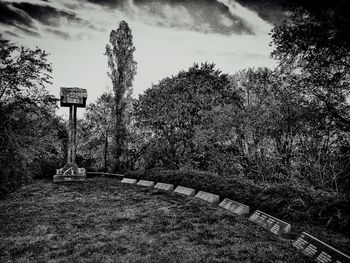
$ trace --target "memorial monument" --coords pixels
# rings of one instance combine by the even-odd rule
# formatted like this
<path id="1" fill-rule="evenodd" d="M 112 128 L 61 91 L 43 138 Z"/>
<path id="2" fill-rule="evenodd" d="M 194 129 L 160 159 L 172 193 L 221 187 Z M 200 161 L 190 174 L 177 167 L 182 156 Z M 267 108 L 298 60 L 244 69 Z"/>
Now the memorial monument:
<path id="1" fill-rule="evenodd" d="M 60 107 L 69 107 L 69 135 L 68 148 L 67 163 L 64 167 L 57 170 L 55 176 L 54 174 L 53 182 L 65 182 L 84 181 L 86 178 L 86 172 L 84 168 L 78 168 L 75 162 L 76 154 L 76 115 L 78 107 L 82 108 L 86 107 L 87 92 L 86 89 L 76 88 L 71 88 L 61 87 L 60 92 Z"/>

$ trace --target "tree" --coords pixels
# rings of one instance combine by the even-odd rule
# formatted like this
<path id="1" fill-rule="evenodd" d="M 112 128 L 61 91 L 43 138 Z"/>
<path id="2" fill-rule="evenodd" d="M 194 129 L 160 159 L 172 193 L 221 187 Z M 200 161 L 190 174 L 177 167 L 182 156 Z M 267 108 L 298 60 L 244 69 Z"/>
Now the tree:
<path id="1" fill-rule="evenodd" d="M 348 72 L 350 71 L 350 48 L 349 44 L 350 36 L 349 31 L 344 26 L 349 24 L 350 19 L 345 19 L 345 10 L 349 10 L 349 5 L 344 1 L 334 4 L 339 1 L 334 1 L 329 3 L 323 3 L 325 8 L 312 8 L 307 5 L 307 9 L 299 7 L 294 9 L 291 13 L 290 18 L 281 25 L 274 28 L 272 32 L 273 43 L 276 47 L 272 55 L 280 61 L 280 65 L 284 70 L 291 71 L 302 76 L 299 85 L 299 91 L 310 102 L 314 101 L 321 106 L 320 110 L 327 112 L 329 117 L 334 119 L 338 126 L 345 130 L 350 131 L 350 118 L 349 111 L 350 107 L 346 98 L 350 95 L 350 77 Z M 315 6 L 319 6 L 318 2 Z"/>
<path id="2" fill-rule="evenodd" d="M 106 46 L 106 54 L 108 58 L 108 65 L 110 69 L 108 75 L 111 79 L 114 93 L 114 114 L 115 118 L 114 139 L 114 146 L 115 170 L 120 170 L 122 166 L 121 159 L 125 144 L 125 139 L 127 135 L 126 125 L 127 121 L 126 110 L 129 105 L 130 107 L 130 99 L 132 92 L 132 84 L 136 71 L 136 63 L 133 56 L 135 49 L 133 45 L 133 39 L 131 30 L 126 21 L 121 21 L 117 30 L 111 30 L 110 37 L 110 44 Z"/>
<path id="3" fill-rule="evenodd" d="M 161 154 L 154 152 L 162 159 L 161 163 L 169 168 L 177 168 L 181 166 L 188 165 L 199 168 L 204 169 L 205 158 L 202 153 L 198 152 L 198 146 L 193 142 L 196 126 L 204 124 L 204 120 L 205 112 L 212 110 L 214 107 L 227 104 L 240 105 L 240 99 L 235 90 L 231 88 L 230 82 L 227 75 L 218 70 L 214 69 L 215 65 L 206 63 L 200 66 L 196 64 L 187 71 L 182 71 L 177 75 L 171 78 L 165 78 L 141 95 L 135 105 L 135 111 L 136 119 L 139 124 L 149 128 L 154 132 L 154 136 L 159 143 L 152 143 L 158 147 Z"/>
<path id="4" fill-rule="evenodd" d="M 0 196 L 14 190 L 33 176 L 42 176 L 43 167 L 54 160 L 56 165 L 63 156 L 62 151 L 62 144 L 60 144 L 60 134 L 65 129 L 61 119 L 55 115 L 56 101 L 45 89 L 45 84 L 50 83 L 51 66 L 47 61 L 47 54 L 43 51 L 37 48 L 33 50 L 19 46 L 8 41 L 1 39 L 0 53 L 1 57 L 0 74 L 0 127 L 0 170 L 2 171 L 0 179 Z M 45 173 L 54 172 L 54 165 L 50 165 L 50 170 L 46 170 Z"/>
<path id="5" fill-rule="evenodd" d="M 349 44 L 350 38 L 349 28 L 350 20 L 348 15 L 350 8 L 349 1 L 312 1 L 307 3 L 299 1 L 300 5 L 292 11 L 289 19 L 273 29 L 272 36 L 275 49 L 272 55 L 280 61 L 280 67 L 283 72 L 296 76 L 298 83 L 293 87 L 294 91 L 300 94 L 309 114 L 309 118 L 305 119 L 304 128 L 305 134 L 300 138 L 299 151 L 300 172 L 311 181 L 314 186 L 325 187 L 333 186 L 336 190 L 340 188 L 347 189 L 349 181 L 349 174 L 344 172 L 349 170 L 347 163 L 350 159 L 348 147 L 348 133 L 350 129 L 350 107 L 348 98 L 350 94 L 350 48 Z"/>
<path id="6" fill-rule="evenodd" d="M 112 132 L 114 127 L 113 108 L 113 98 L 111 93 L 104 93 L 97 99 L 95 103 L 91 103 L 87 106 L 85 116 L 85 123 L 80 125 L 82 130 L 82 134 L 80 136 L 83 141 L 81 146 L 79 150 L 86 158 L 94 160 L 96 168 L 100 169 L 101 167 L 105 172 L 109 170 L 110 162 L 109 164 L 110 156 L 110 143 L 112 140 Z"/>
<path id="7" fill-rule="evenodd" d="M 33 50 L 16 45 L 7 40 L 2 39 L 0 34 L 0 62 L 1 60 L 0 69 L 0 103 L 6 100 L 23 95 L 25 95 L 24 92 L 28 91 L 32 98 L 37 92 L 29 92 L 34 90 L 43 89 L 46 84 L 51 84 L 50 79 L 52 79 L 50 75 L 52 71 L 51 65 L 47 61 L 48 54 L 38 48 Z"/>

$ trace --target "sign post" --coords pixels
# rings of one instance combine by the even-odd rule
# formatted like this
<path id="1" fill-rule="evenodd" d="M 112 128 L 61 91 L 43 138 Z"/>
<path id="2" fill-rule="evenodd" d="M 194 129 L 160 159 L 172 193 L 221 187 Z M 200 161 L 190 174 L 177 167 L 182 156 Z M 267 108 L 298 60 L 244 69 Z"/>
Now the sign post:
<path id="1" fill-rule="evenodd" d="M 86 89 L 76 88 L 68 88 L 62 87 L 60 91 L 60 96 L 61 98 L 60 103 L 61 107 L 69 107 L 69 134 L 68 145 L 67 164 L 62 168 L 57 170 L 56 174 L 53 179 L 54 182 L 79 181 L 84 181 L 86 178 L 86 172 L 84 168 L 78 168 L 75 162 L 76 156 L 76 120 L 77 108 L 79 107 L 83 108 L 86 107 L 87 92 Z"/>

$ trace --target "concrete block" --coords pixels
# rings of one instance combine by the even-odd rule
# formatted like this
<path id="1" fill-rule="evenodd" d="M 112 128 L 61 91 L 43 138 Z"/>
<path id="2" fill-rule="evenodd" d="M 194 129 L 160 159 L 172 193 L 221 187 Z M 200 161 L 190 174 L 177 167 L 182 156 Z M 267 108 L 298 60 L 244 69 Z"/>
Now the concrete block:
<path id="1" fill-rule="evenodd" d="M 155 188 L 168 191 L 172 191 L 174 189 L 174 185 L 170 184 L 162 183 L 157 183 L 154 188 Z"/>
<path id="2" fill-rule="evenodd" d="M 350 262 L 350 257 L 325 243 L 310 235 L 304 232 L 300 236 L 292 245 L 305 255 L 314 261 L 320 263 L 341 263 Z"/>
<path id="3" fill-rule="evenodd" d="M 195 191 L 197 190 L 194 189 L 181 186 L 177 186 L 175 190 L 174 191 L 174 192 L 185 195 L 189 196 L 193 196 L 195 195 Z"/>
<path id="4" fill-rule="evenodd" d="M 250 216 L 249 220 L 256 223 L 264 228 L 269 231 L 277 235 L 281 235 L 289 233 L 291 229 L 291 225 L 290 224 L 283 221 L 265 213 L 261 211 L 257 210 Z"/>
<path id="5" fill-rule="evenodd" d="M 198 198 L 208 202 L 211 203 L 215 204 L 219 202 L 219 196 L 217 195 L 202 191 L 199 191 L 195 197 L 196 198 Z"/>
<path id="6" fill-rule="evenodd" d="M 137 179 L 125 178 L 124 178 L 120 181 L 123 183 L 132 184 L 136 184 L 137 183 Z"/>
<path id="7" fill-rule="evenodd" d="M 248 214 L 250 209 L 249 210 L 249 206 L 247 206 L 238 202 L 231 200 L 227 198 L 226 198 L 218 205 L 221 207 L 231 212 L 239 215 Z"/>
<path id="8" fill-rule="evenodd" d="M 154 182 L 153 181 L 141 180 L 137 183 L 137 185 L 149 187 L 153 187 L 154 186 Z"/>

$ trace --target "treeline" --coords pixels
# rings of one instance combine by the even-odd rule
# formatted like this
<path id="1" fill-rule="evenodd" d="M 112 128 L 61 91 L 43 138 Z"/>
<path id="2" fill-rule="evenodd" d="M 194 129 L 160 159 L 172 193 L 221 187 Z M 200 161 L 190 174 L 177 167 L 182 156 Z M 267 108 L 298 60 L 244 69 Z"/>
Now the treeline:
<path id="1" fill-rule="evenodd" d="M 348 134 L 332 115 L 322 108 L 322 103 L 316 99 L 310 100 L 311 94 L 306 95 L 302 93 L 300 84 L 303 80 L 302 76 L 283 72 L 279 69 L 273 70 L 265 68 L 247 69 L 230 76 L 215 69 L 213 64 L 193 65 L 188 71 L 181 71 L 178 75 L 164 79 L 149 89 L 135 101 L 130 120 L 127 126 L 128 132 L 122 157 L 119 161 L 123 163 L 124 171 L 156 168 L 205 170 L 223 174 L 240 175 L 258 182 L 271 183 L 289 183 L 347 193 L 349 185 L 349 172 L 350 150 Z M 82 132 L 81 154 L 85 161 L 90 163 L 93 168 L 101 170 L 111 170 L 113 165 L 113 156 L 108 148 L 113 142 L 112 125 L 112 110 L 105 112 L 112 107 L 111 94 L 105 94 L 87 108 L 86 119 L 81 122 Z"/>
<path id="2" fill-rule="evenodd" d="M 56 104 L 55 98 L 46 91 L 45 85 L 50 83 L 51 66 L 47 60 L 47 54 L 40 49 L 30 49 L 22 47 L 3 39 L 0 34 L 0 56 L 1 60 L 0 71 L 0 182 L 0 198 L 2 198 L 22 185 L 28 183 L 35 177 L 46 177 L 48 173 L 52 176 L 57 168 L 61 165 L 64 157 L 66 139 L 68 136 L 65 122 L 55 114 Z"/>

